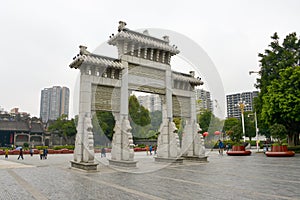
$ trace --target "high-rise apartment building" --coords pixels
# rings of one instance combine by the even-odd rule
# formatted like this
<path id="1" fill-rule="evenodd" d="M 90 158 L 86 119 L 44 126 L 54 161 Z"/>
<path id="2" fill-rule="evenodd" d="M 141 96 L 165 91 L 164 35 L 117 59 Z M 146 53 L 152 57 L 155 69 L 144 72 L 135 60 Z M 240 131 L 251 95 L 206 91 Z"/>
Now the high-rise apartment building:
<path id="1" fill-rule="evenodd" d="M 245 105 L 244 111 L 253 111 L 254 105 L 254 98 L 258 96 L 258 91 L 254 91 L 252 92 L 248 92 L 226 95 L 227 105 L 227 117 L 230 118 L 234 117 L 235 118 L 240 118 L 241 116 L 241 111 L 238 105 L 239 102 L 242 101 L 246 104 Z"/>
<path id="2" fill-rule="evenodd" d="M 195 92 L 196 98 L 197 104 L 196 102 L 196 107 L 197 113 L 200 113 L 206 110 L 213 112 L 213 104 L 211 98 L 210 92 L 202 89 L 196 89 Z"/>
<path id="3" fill-rule="evenodd" d="M 69 88 L 65 87 L 55 86 L 51 88 L 46 88 L 41 91 L 40 113 L 40 118 L 41 118 L 43 122 L 47 122 L 49 120 L 55 120 L 63 114 L 68 115 L 69 113 Z"/>
<path id="4" fill-rule="evenodd" d="M 161 100 L 159 96 L 160 95 L 158 95 L 150 94 L 152 95 L 140 96 L 137 97 L 140 104 L 149 110 L 149 112 L 160 111 L 162 110 Z"/>

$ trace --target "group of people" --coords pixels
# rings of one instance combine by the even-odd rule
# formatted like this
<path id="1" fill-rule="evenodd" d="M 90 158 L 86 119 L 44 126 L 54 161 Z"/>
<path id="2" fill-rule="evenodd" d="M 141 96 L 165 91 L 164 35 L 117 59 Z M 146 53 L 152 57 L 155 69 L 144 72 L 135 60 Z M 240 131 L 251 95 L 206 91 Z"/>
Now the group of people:
<path id="1" fill-rule="evenodd" d="M 230 144 L 226 144 L 226 147 L 224 144 L 221 140 L 218 140 L 219 155 L 223 155 L 224 149 L 226 149 L 228 153 L 229 149 L 231 149 L 231 145 Z"/>
<path id="2" fill-rule="evenodd" d="M 21 157 L 22 161 L 24 158 L 23 153 L 24 155 L 23 148 L 21 147 L 17 147 L 17 150 L 19 150 L 19 155 L 17 159 L 19 160 Z M 41 159 L 44 158 L 46 159 L 47 157 L 48 150 L 46 149 L 40 151 L 43 151 L 41 158 Z M 9 149 L 5 149 L 5 153 L 4 156 L 5 154 L 5 159 L 8 159 L 9 151 Z M 33 156 L 34 152 L 32 148 L 30 148 L 29 151 L 30 156 Z"/>
<path id="3" fill-rule="evenodd" d="M 145 149 L 146 147 L 146 151 L 147 155 L 152 155 L 152 153 L 153 151 L 155 156 L 156 154 L 156 148 L 157 150 L 156 146 L 149 145 L 151 146 L 146 145 Z"/>
<path id="4" fill-rule="evenodd" d="M 40 156 L 41 161 L 43 159 L 47 159 L 48 149 L 41 149 L 39 152 Z"/>

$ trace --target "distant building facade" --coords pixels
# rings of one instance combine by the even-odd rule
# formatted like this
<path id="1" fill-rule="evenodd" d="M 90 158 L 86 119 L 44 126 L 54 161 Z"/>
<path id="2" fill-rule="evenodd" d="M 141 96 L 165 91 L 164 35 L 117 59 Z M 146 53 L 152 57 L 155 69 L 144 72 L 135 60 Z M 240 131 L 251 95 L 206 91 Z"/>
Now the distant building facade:
<path id="1" fill-rule="evenodd" d="M 206 110 L 213 112 L 213 101 L 212 103 L 210 92 L 202 89 L 196 89 L 195 92 L 197 104 L 196 103 L 196 108 L 197 112 L 201 113 L 202 112 Z"/>
<path id="2" fill-rule="evenodd" d="M 36 120 L 31 120 L 29 113 L 19 112 L 18 108 L 13 108 L 10 113 L 4 112 L 0 114 L 0 147 L 11 147 L 11 145 L 17 145 L 22 146 L 25 142 L 29 145 L 44 145 L 44 126 L 40 121 Z"/>
<path id="3" fill-rule="evenodd" d="M 69 88 L 65 87 L 55 86 L 51 88 L 46 88 L 41 91 L 40 113 L 40 118 L 42 119 L 43 123 L 45 123 L 49 120 L 55 120 L 63 114 L 68 115 L 69 113 Z"/>
<path id="4" fill-rule="evenodd" d="M 141 105 L 148 109 L 150 111 L 148 112 L 161 111 L 162 109 L 161 98 L 157 95 L 152 94 L 150 95 L 142 96 L 138 96 L 137 98 L 140 104 Z"/>
<path id="5" fill-rule="evenodd" d="M 238 105 L 238 104 L 241 100 L 245 102 L 246 105 L 244 111 L 253 111 L 254 105 L 254 98 L 258 96 L 258 91 L 252 91 L 254 92 L 250 92 L 238 93 L 234 94 L 226 95 L 227 107 L 227 118 L 240 118 L 241 116 L 241 111 Z"/>

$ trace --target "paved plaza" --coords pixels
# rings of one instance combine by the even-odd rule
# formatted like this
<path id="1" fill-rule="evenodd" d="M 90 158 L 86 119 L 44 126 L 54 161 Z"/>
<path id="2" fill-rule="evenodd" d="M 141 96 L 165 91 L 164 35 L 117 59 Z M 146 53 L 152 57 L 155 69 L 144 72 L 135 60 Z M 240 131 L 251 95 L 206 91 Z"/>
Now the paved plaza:
<path id="1" fill-rule="evenodd" d="M 96 154 L 96 160 L 100 163 L 98 167 L 98 172 L 90 173 L 85 172 L 75 169 L 70 169 L 70 161 L 73 155 L 67 154 L 63 154 L 49 155 L 47 160 L 40 160 L 38 155 L 31 156 L 25 155 L 24 160 L 17 160 L 17 156 L 10 155 L 8 161 L 1 155 L 0 162 L 0 175 L 1 179 L 0 200 L 6 200 L 49 199 L 53 200 L 64 199 L 165 199 L 270 199 L 300 199 L 300 192 L 299 188 L 300 180 L 300 155 L 288 158 L 271 158 L 267 157 L 262 153 L 254 153 L 250 156 L 242 157 L 219 156 L 217 151 L 207 151 L 209 163 L 184 162 L 184 164 L 168 165 L 154 162 L 153 156 L 147 156 L 145 152 L 141 152 L 135 153 L 135 159 L 139 161 L 137 169 L 115 168 L 110 168 L 106 158 L 100 158 L 100 154 Z"/>

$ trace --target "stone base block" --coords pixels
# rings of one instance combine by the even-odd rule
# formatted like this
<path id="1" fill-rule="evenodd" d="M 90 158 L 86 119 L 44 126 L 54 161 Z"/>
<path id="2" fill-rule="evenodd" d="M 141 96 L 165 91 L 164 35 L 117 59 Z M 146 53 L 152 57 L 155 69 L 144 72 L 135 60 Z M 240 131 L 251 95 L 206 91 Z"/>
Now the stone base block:
<path id="1" fill-rule="evenodd" d="M 137 167 L 137 161 L 120 161 L 109 159 L 108 158 L 109 164 L 109 165 L 113 166 L 122 167 L 127 167 L 131 168 L 133 167 Z"/>
<path id="2" fill-rule="evenodd" d="M 208 156 L 204 156 L 200 157 L 196 156 L 183 156 L 181 157 L 185 160 L 199 162 L 208 162 L 207 159 Z"/>
<path id="3" fill-rule="evenodd" d="M 167 158 L 159 157 L 155 157 L 155 161 L 158 162 L 171 163 L 178 164 L 182 164 L 183 162 L 183 158 Z"/>
<path id="4" fill-rule="evenodd" d="M 71 167 L 74 168 L 75 168 L 87 171 L 88 172 L 98 171 L 97 170 L 98 163 L 88 163 L 80 162 L 70 161 L 71 163 Z"/>

